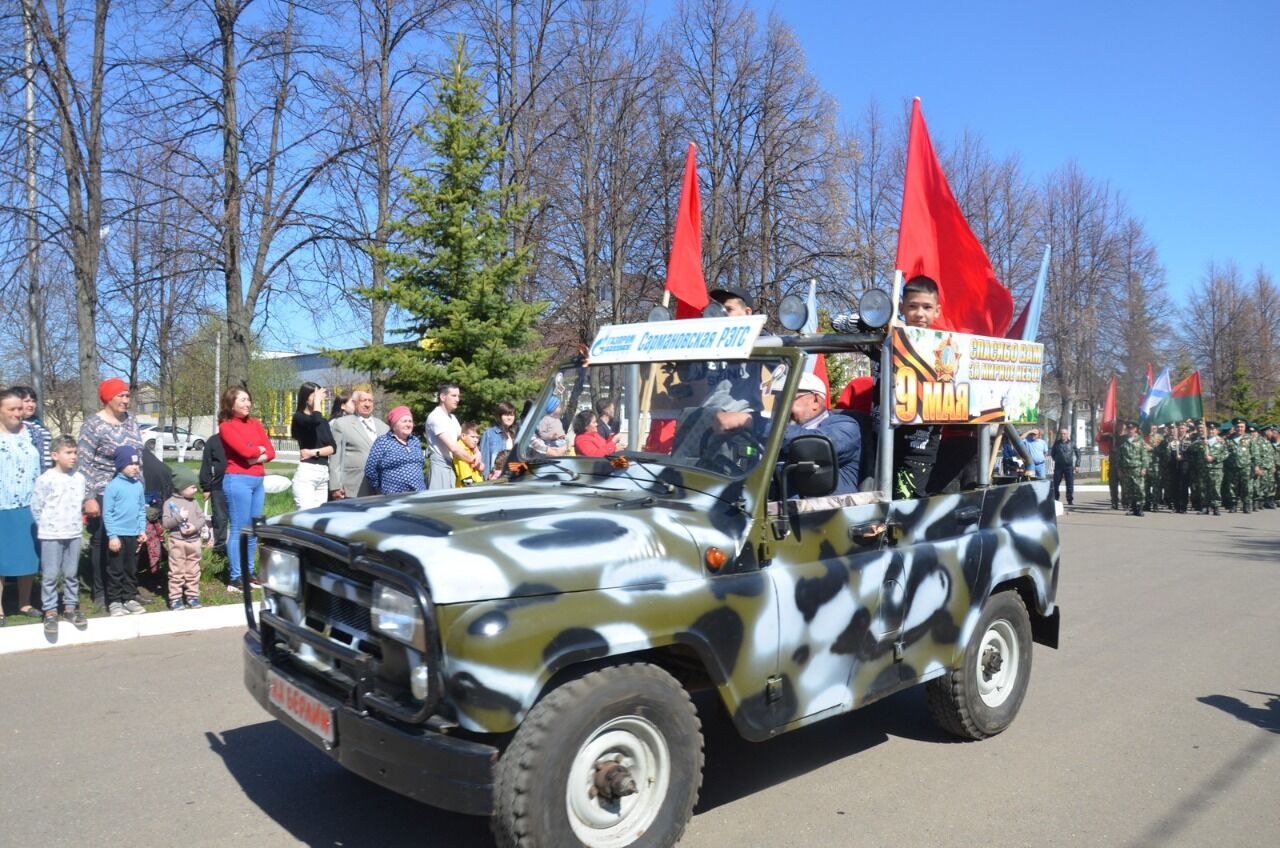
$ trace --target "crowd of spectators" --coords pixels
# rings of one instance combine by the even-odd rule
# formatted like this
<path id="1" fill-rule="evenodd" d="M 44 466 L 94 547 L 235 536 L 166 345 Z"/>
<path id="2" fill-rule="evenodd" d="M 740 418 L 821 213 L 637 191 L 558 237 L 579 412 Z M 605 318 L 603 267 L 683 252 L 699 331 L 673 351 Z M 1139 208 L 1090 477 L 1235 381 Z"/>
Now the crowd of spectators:
<path id="1" fill-rule="evenodd" d="M 82 629 L 88 624 L 80 603 L 81 580 L 94 605 L 116 616 L 142 613 L 153 595 L 137 583 L 138 570 L 157 572 L 161 558 L 168 561 L 167 605 L 174 610 L 200 606 L 200 564 L 206 547 L 227 558 L 231 592 L 258 585 L 253 539 L 246 560 L 237 541 L 265 506 L 267 467 L 277 452 L 261 421 L 255 417 L 251 392 L 233 385 L 220 398 L 217 431 L 204 441 L 198 474 L 187 468 L 172 470 L 145 448 L 139 424 L 130 411 L 132 396 L 127 382 L 111 377 L 98 386 L 99 409 L 83 421 L 78 434 L 53 437 L 38 417 L 35 391 L 19 385 L 0 391 L 0 538 L 0 578 L 12 578 L 17 590 L 16 614 L 28 620 L 44 619 L 47 632 L 55 633 L 60 620 Z M 305 509 L 338 499 L 470 486 L 501 478 L 516 440 L 517 408 L 507 401 L 496 404 L 489 427 L 456 418 L 462 389 L 452 382 L 441 385 L 420 429 L 409 406 L 396 406 L 384 417 L 375 416 L 373 395 L 368 391 L 330 392 L 314 382 L 302 383 L 289 430 L 299 454 L 291 485 L 295 508 Z M 532 451 L 546 455 L 604 456 L 617 451 L 619 427 L 612 402 L 603 401 L 573 417 L 571 440 L 566 433 L 558 399 L 553 396 L 543 409 L 532 438 Z M 38 607 L 33 596 L 36 574 L 41 574 Z M 87 548 L 86 568 L 80 568 L 82 546 Z M 0 605 L 0 627 L 7 623 Z"/>

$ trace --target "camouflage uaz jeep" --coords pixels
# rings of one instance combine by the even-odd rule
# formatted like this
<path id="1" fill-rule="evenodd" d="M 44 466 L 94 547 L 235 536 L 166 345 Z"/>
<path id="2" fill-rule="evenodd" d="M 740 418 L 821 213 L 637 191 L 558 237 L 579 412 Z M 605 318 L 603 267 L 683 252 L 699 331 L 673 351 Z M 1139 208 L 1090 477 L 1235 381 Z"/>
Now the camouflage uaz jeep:
<path id="1" fill-rule="evenodd" d="M 1026 693 L 1034 640 L 1057 646 L 1058 533 L 1048 483 L 990 480 L 990 430 L 974 425 L 943 441 L 927 497 L 891 499 L 893 459 L 876 445 L 892 445 L 892 416 L 855 415 L 861 433 L 860 491 L 834 495 L 836 457 L 826 436 L 807 434 L 784 445 L 785 426 L 808 355 L 858 351 L 897 371 L 903 335 L 885 330 L 884 308 L 873 302 L 847 335 L 760 336 L 763 318 L 717 318 L 604 328 L 587 360 L 560 368 L 519 428 L 509 479 L 470 488 L 338 501 L 257 524 L 266 599 L 245 640 L 245 683 L 264 708 L 348 769 L 399 793 L 445 809 L 490 816 L 500 846 L 669 846 L 679 840 L 699 793 L 703 760 L 701 725 L 689 693 L 713 689 L 742 737 L 758 741 L 852 710 L 917 683 L 927 683 L 931 708 L 944 729 L 975 740 L 1000 732 L 1011 723 Z M 601 397 L 614 401 L 621 432 L 610 457 L 560 455 L 556 432 Z M 903 376 L 896 389 L 959 421 L 958 386 L 922 390 Z M 729 429 L 717 424 L 723 412 L 746 412 L 747 425 Z M 553 394 L 565 418 L 544 415 Z"/>

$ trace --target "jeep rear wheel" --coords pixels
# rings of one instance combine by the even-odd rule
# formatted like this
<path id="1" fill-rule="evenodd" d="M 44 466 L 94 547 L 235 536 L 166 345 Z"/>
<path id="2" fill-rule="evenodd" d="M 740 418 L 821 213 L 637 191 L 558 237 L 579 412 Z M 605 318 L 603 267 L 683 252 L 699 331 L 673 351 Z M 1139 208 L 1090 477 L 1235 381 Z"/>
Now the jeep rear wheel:
<path id="1" fill-rule="evenodd" d="M 1005 730 L 1015 717 L 1025 695 L 1031 670 L 1032 640 L 1029 616 L 1021 597 L 1013 590 L 993 594 L 987 601 L 965 652 L 961 666 L 927 684 L 928 703 L 935 721 L 946 731 L 967 739 L 983 739 Z"/>
<path id="2" fill-rule="evenodd" d="M 599 670 L 555 688 L 532 709 L 499 762 L 496 772 L 492 829 L 500 848 L 558 848 L 575 845 L 602 848 L 629 846 L 665 848 L 678 842 L 697 800 L 703 764 L 702 737 L 696 712 L 685 689 L 670 675 L 655 666 L 638 664 Z"/>

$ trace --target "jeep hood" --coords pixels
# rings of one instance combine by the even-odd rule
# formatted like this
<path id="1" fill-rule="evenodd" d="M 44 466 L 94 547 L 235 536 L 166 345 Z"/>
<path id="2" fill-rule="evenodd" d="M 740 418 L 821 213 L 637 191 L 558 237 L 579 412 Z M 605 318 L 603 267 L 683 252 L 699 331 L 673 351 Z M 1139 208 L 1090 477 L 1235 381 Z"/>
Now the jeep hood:
<path id="1" fill-rule="evenodd" d="M 522 481 L 457 489 L 332 502 L 316 508 L 275 517 L 267 524 L 314 531 L 348 544 L 355 542 L 421 568 L 436 604 L 592 590 L 655 588 L 704 577 L 700 548 L 712 543 L 732 550 L 746 523 L 730 517 L 722 531 L 712 526 L 714 515 L 730 516 L 733 511 L 714 498 L 695 494 L 668 499 L 630 488 L 619 491 L 541 481 Z"/>

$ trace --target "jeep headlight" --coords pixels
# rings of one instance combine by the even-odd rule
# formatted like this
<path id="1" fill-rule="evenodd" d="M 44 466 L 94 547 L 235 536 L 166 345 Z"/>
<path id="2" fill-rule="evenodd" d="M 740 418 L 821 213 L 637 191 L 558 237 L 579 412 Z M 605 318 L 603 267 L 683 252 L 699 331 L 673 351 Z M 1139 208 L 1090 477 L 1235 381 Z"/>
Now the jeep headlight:
<path id="1" fill-rule="evenodd" d="M 266 577 L 265 585 L 270 591 L 293 598 L 297 598 L 300 584 L 300 559 L 297 554 L 277 548 L 264 546 L 264 556 L 261 563 L 261 567 Z"/>
<path id="2" fill-rule="evenodd" d="M 422 647 L 424 625 L 421 608 L 418 603 L 417 599 L 384 583 L 378 582 L 374 584 L 372 612 L 372 621 L 374 629 L 381 634 L 412 646 Z"/>

